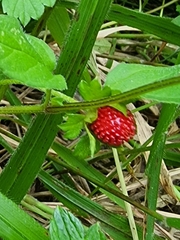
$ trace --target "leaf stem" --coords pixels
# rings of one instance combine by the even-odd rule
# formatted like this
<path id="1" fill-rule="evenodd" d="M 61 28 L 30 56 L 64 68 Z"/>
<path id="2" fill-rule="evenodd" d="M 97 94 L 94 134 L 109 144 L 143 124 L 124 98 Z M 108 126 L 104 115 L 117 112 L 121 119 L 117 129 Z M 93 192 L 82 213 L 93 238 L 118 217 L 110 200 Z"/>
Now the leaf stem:
<path id="1" fill-rule="evenodd" d="M 69 111 L 74 110 L 93 108 L 96 108 L 114 103 L 125 103 L 130 102 L 145 94 L 149 92 L 155 91 L 163 88 L 168 87 L 175 85 L 180 84 L 180 77 L 176 77 L 172 78 L 156 82 L 142 86 L 126 92 L 108 97 L 98 100 L 93 101 L 89 101 L 73 103 L 69 103 L 65 104 L 62 106 L 50 106 L 46 108 L 46 113 L 57 113 Z"/>
<path id="2" fill-rule="evenodd" d="M 0 114 L 15 114 L 30 113 L 40 113 L 44 112 L 44 106 L 42 103 L 41 105 L 37 104 L 39 105 L 35 105 L 19 106 L 14 106 L 0 107 Z"/>
<path id="3" fill-rule="evenodd" d="M 44 104 L 40 105 L 18 106 L 16 106 L 0 107 L 0 114 L 11 114 L 30 113 L 41 113 L 45 111 L 48 114 L 57 114 L 63 112 L 92 108 L 96 108 L 118 102 L 121 103 L 125 103 L 130 102 L 139 97 L 143 97 L 143 94 L 161 89 L 167 87 L 169 87 L 175 85 L 180 84 L 180 77 L 176 77 L 172 78 L 156 82 L 142 86 L 126 92 L 101 99 L 100 100 L 71 103 L 64 104 L 63 106 L 47 106 L 45 110 Z"/>
<path id="4" fill-rule="evenodd" d="M 128 193 L 126 187 L 122 170 L 119 158 L 118 153 L 116 148 L 112 148 L 114 158 L 116 166 L 119 179 L 121 185 L 122 193 L 127 196 L 128 196 Z M 134 218 L 131 206 L 128 202 L 125 201 L 125 206 L 127 213 L 130 227 L 133 239 L 134 240 L 139 240 L 139 239 Z"/>

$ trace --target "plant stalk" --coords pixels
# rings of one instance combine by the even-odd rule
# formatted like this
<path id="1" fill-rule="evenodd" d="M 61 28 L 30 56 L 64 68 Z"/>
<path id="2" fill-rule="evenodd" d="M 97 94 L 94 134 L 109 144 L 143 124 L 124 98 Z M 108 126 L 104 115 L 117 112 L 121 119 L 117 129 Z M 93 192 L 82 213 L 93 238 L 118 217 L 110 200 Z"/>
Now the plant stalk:
<path id="1" fill-rule="evenodd" d="M 128 196 L 128 191 L 127 193 L 126 185 L 125 183 L 123 174 L 121 166 L 119 159 L 118 153 L 116 148 L 112 148 L 113 153 L 116 166 L 119 179 L 121 186 L 122 193 L 127 196 Z M 131 206 L 128 202 L 125 201 L 125 207 L 127 212 L 128 218 L 129 223 L 133 239 L 134 240 L 139 240 L 139 239 L 134 218 Z"/>

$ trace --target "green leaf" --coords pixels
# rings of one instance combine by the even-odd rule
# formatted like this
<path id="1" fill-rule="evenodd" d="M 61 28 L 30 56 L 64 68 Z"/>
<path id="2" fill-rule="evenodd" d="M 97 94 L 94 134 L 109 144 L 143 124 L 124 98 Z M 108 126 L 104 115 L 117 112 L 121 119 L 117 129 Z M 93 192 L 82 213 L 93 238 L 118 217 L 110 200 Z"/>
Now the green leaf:
<path id="1" fill-rule="evenodd" d="M 17 80 L 21 83 L 34 88 L 39 88 L 64 90 L 66 88 L 66 84 L 64 78 L 60 75 L 53 75 L 53 71 L 55 67 L 56 62 L 55 57 L 51 49 L 41 40 L 23 33 L 22 29 L 18 21 L 14 18 L 9 16 L 1 15 L 0 18 L 0 56 L 1 54 L 0 63 L 1 72 L 9 78 Z"/>
<path id="2" fill-rule="evenodd" d="M 74 216 L 74 215 L 59 207 L 58 206 L 54 212 L 54 216 L 50 224 L 50 232 L 51 240 L 63 239 L 66 240 L 83 240 L 84 238 L 84 230 L 83 226 L 79 220 L 79 219 Z"/>
<path id="3" fill-rule="evenodd" d="M 180 13 L 180 5 L 177 5 L 176 7 L 176 11 Z"/>
<path id="4" fill-rule="evenodd" d="M 172 23 L 177 24 L 175 25 L 180 26 L 180 16 L 178 16 L 172 20 Z"/>
<path id="5" fill-rule="evenodd" d="M 61 129 L 65 132 L 64 137 L 68 139 L 74 139 L 79 136 L 79 135 L 81 131 L 84 126 L 84 118 L 85 116 L 81 114 L 67 114 L 65 118 L 66 122 L 61 124 L 60 126 L 59 124 L 60 129 Z"/>
<path id="6" fill-rule="evenodd" d="M 180 229 L 180 219 L 176 218 L 166 218 L 166 222 L 168 226 L 178 229 Z"/>
<path id="7" fill-rule="evenodd" d="M 56 61 L 55 56 L 52 50 L 45 43 L 45 42 L 40 39 L 37 38 L 27 34 L 24 34 L 28 42 L 29 43 L 27 46 L 23 45 L 25 46 L 21 49 L 27 52 L 28 50 L 29 45 L 30 43 L 31 50 L 29 49 L 34 57 L 41 63 L 47 67 L 50 71 L 53 71 L 55 67 Z M 26 50 L 27 47 L 27 51 Z M 33 47 L 33 51 L 32 49 Z"/>
<path id="8" fill-rule="evenodd" d="M 75 147 L 74 152 L 74 156 L 76 156 L 80 159 L 84 159 L 88 157 L 88 155 L 89 157 L 91 153 L 90 152 L 90 148 L 89 146 L 90 144 L 88 135 L 85 135 L 81 137 L 79 141 Z"/>
<path id="9" fill-rule="evenodd" d="M 91 157 L 93 157 L 96 150 L 96 140 L 94 136 L 92 135 L 87 126 L 86 125 L 86 129 L 89 139 L 90 145 L 90 149 Z"/>
<path id="10" fill-rule="evenodd" d="M 107 87 L 102 88 L 101 84 L 100 84 L 98 79 L 95 79 L 88 83 L 85 81 L 81 81 L 79 85 L 79 91 L 84 100 L 88 101 L 93 100 L 95 100 L 110 96 L 111 94 L 111 90 L 110 88 L 106 86 Z"/>
<path id="11" fill-rule="evenodd" d="M 50 100 L 50 104 L 53 106 L 62 106 L 63 104 L 64 99 L 63 99 L 60 97 L 52 97 Z"/>
<path id="12" fill-rule="evenodd" d="M 20 19 L 20 20 L 24 26 L 29 22 L 31 18 L 38 20 L 44 11 L 44 5 L 48 6 L 49 7 L 53 7 L 55 0 L 14 0 L 15 1 L 7 0 L 2 0 L 2 2 L 3 12 L 8 14 L 9 15 Z"/>
<path id="13" fill-rule="evenodd" d="M 31 240 L 29 239 L 38 240 L 47 240 L 49 239 L 47 231 L 45 229 L 26 213 L 21 209 L 13 202 L 0 193 L 0 204 L 1 208 L 0 217 L 0 238 L 11 240 Z"/>
<path id="14" fill-rule="evenodd" d="M 120 90 L 121 92 L 125 92 L 153 82 L 159 82 L 162 80 L 164 80 L 172 77 L 176 77 L 180 75 L 180 65 L 173 66 L 169 67 L 156 67 L 144 65 L 132 64 L 121 63 L 110 72 L 107 76 L 105 85 L 110 87 L 115 90 Z M 142 95 L 141 96 L 141 97 L 146 98 L 153 100 L 169 103 L 179 103 L 180 101 L 180 85 L 175 85 L 177 86 L 168 87 L 164 89 L 155 91 Z"/>
<path id="15" fill-rule="evenodd" d="M 106 240 L 105 234 L 102 232 L 100 227 L 98 223 L 93 225 L 88 229 L 88 231 L 86 233 L 84 240 Z"/>
<path id="16" fill-rule="evenodd" d="M 75 148 L 73 154 L 74 152 L 74 156 L 76 156 L 80 159 L 84 159 L 91 156 L 90 145 L 90 140 L 88 135 L 86 133 L 86 135 L 81 137 Z M 100 148 L 100 142 L 98 141 L 96 141 L 96 147 L 95 145 L 96 153 Z"/>

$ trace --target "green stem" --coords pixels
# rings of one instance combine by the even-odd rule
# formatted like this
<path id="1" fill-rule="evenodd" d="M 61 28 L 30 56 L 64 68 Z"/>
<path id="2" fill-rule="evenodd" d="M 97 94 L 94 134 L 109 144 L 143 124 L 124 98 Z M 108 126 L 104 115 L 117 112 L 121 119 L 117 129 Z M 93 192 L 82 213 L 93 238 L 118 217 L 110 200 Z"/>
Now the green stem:
<path id="1" fill-rule="evenodd" d="M 43 104 L 44 108 L 45 109 L 49 103 L 51 95 L 51 90 L 47 89 L 49 90 L 46 90 L 45 100 Z"/>
<path id="2" fill-rule="evenodd" d="M 178 2 L 178 0 L 173 0 L 165 4 L 161 5 L 161 6 L 146 12 L 146 13 L 151 14 L 149 13 L 153 13 L 165 8 L 166 7 L 167 7 L 174 3 Z"/>
<path id="3" fill-rule="evenodd" d="M 44 212 L 40 209 L 39 208 L 28 203 L 23 200 L 22 199 L 21 204 L 22 206 L 27 207 L 25 208 L 43 217 L 44 218 L 49 220 L 50 218 L 51 220 L 51 216 L 48 214 Z"/>
<path id="4" fill-rule="evenodd" d="M 116 166 L 119 179 L 122 191 L 123 194 L 127 196 L 128 196 L 128 192 L 127 191 L 125 182 L 121 166 L 119 159 L 118 153 L 116 148 L 112 148 L 113 153 Z M 130 227 L 133 239 L 134 240 L 139 240 L 139 239 L 134 218 L 131 206 L 128 202 L 125 201 L 125 206 L 127 213 Z"/>
<path id="5" fill-rule="evenodd" d="M 120 103 L 124 103 L 132 101 L 143 94 L 153 91 L 163 88 L 175 85 L 180 83 L 180 77 L 174 77 L 176 78 L 172 78 L 157 82 L 145 85 L 129 91 L 109 97 L 98 100 L 92 101 L 81 102 L 64 104 L 65 105 L 57 107 L 55 106 L 50 106 L 46 108 L 46 113 L 57 113 L 75 110 L 91 108 L 97 108 L 106 105 L 119 102 Z"/>
<path id="6" fill-rule="evenodd" d="M 96 108 L 118 102 L 121 103 L 126 103 L 132 101 L 143 94 L 167 87 L 168 87 L 179 84 L 180 82 L 180 77 L 176 77 L 172 78 L 153 83 L 145 85 L 129 91 L 109 97 L 98 100 L 73 103 L 69 103 L 65 104 L 62 106 L 50 106 L 45 109 L 44 110 L 44 105 L 34 105 L 24 106 L 18 107 L 20 106 L 15 106 L 1 107 L 0 110 L 0 114 L 9 114 L 30 113 L 40 113 L 46 111 L 44 112 L 53 114 L 52 113 L 56 114 L 58 113 L 83 109 L 92 108 Z"/>
<path id="7" fill-rule="evenodd" d="M 24 199 L 22 200 L 25 202 L 33 206 L 34 206 L 42 211 L 47 214 L 52 216 L 54 212 L 54 209 L 51 208 L 45 204 L 41 202 L 40 202 L 33 197 L 29 195 L 25 195 Z"/>
<path id="8" fill-rule="evenodd" d="M 14 106 L 0 107 L 0 114 L 14 114 L 29 113 L 40 113 L 44 112 L 44 106 L 43 104 L 41 105 L 36 105 L 20 106 Z"/>
<path id="9" fill-rule="evenodd" d="M 12 84 L 23 84 L 19 81 L 14 79 L 2 79 L 4 80 L 0 80 L 0 86 L 2 86 Z"/>

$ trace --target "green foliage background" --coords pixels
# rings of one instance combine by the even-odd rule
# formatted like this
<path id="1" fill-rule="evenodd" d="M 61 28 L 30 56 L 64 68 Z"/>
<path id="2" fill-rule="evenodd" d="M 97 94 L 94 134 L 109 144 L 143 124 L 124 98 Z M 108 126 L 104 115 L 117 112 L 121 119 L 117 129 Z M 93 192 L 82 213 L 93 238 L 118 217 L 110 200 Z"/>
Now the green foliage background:
<path id="1" fill-rule="evenodd" d="M 21 140 L 9 132 L 8 136 L 20 143 L 15 150 L 4 137 L 4 135 L 0 135 L 0 143 L 11 155 L 0 176 L 0 201 L 2 207 L 0 211 L 0 236 L 4 239 L 46 239 L 53 238 L 53 227 L 58 223 L 60 227 L 62 219 L 54 217 L 50 233 L 17 206 L 21 204 L 48 219 L 52 217 L 53 211 L 48 207 L 32 198 L 28 198 L 27 192 L 37 177 L 52 194 L 57 199 L 78 216 L 88 218 L 92 216 L 99 221 L 100 228 L 114 239 L 132 239 L 131 232 L 126 217 L 110 212 L 97 203 L 75 191 L 73 183 L 66 173 L 63 177 L 63 182 L 55 178 L 55 174 L 65 169 L 83 177 L 115 203 L 124 208 L 124 200 L 130 203 L 146 213 L 147 226 L 143 235 L 143 227 L 137 224 L 139 239 L 163 239 L 153 233 L 155 219 L 171 227 L 179 229 L 180 224 L 179 219 L 164 217 L 156 212 L 156 206 L 161 163 L 166 145 L 166 133 L 170 124 L 176 119 L 179 114 L 179 52 L 174 66 L 164 67 L 130 64 L 121 64 L 108 73 L 105 85 L 114 90 L 119 90 L 123 93 L 109 97 L 102 94 L 102 99 L 91 99 L 92 101 L 66 103 L 61 106 L 49 106 L 50 95 L 54 90 L 58 96 L 71 99 L 74 95 L 81 80 L 85 79 L 88 83 L 92 78 L 88 71 L 88 64 L 99 30 L 104 22 L 115 21 L 120 24 L 135 27 L 164 41 L 179 46 L 180 42 L 180 27 L 176 19 L 156 16 L 134 10 L 108 0 L 83 0 L 79 1 L 72 0 L 53 1 L 49 0 L 37 1 L 9 1 L 1 0 L 2 10 L 0 17 L 0 74 L 1 80 L 0 97 L 8 101 L 10 106 L 0 108 L 1 119 L 8 119 L 8 114 L 14 114 L 16 119 L 10 119 L 27 128 L 27 130 Z M 157 101 L 162 103 L 162 109 L 154 135 L 148 163 L 146 170 L 148 185 L 146 196 L 148 200 L 146 206 L 142 205 L 123 195 L 111 180 L 107 182 L 107 178 L 87 161 L 96 161 L 95 156 L 88 159 L 77 158 L 77 153 L 57 142 L 55 138 L 59 130 L 58 125 L 62 123 L 64 114 L 70 112 L 89 109 L 117 102 L 127 103 L 144 98 Z M 21 84 L 35 88 L 46 94 L 46 98 L 38 105 L 23 106 L 9 87 L 12 83 Z M 39 39 L 39 35 L 46 26 L 55 40 L 62 49 L 60 55 L 57 60 L 46 42 Z M 98 239 L 106 238 L 95 224 L 89 232 L 89 236 L 93 235 Z M 142 153 L 145 146 L 140 146 L 136 154 Z M 48 152 L 50 148 L 55 151 L 55 156 Z M 179 192 L 174 189 L 177 199 L 179 199 Z M 70 13 L 72 9 L 76 10 L 72 18 Z M 74 220 L 73 225 L 79 224 L 78 220 Z M 47 160 L 48 164 L 43 167 L 42 166 Z M 48 163 L 52 168 L 49 172 Z M 128 152 L 132 157 L 134 152 Z M 61 218 L 66 219 L 67 215 L 63 218 L 60 211 Z M 65 236 L 70 237 L 70 232 Z M 78 228 L 83 228 L 80 224 Z M 26 228 L 30 227 L 31 231 Z M 87 235 L 84 239 L 88 239 Z"/>

